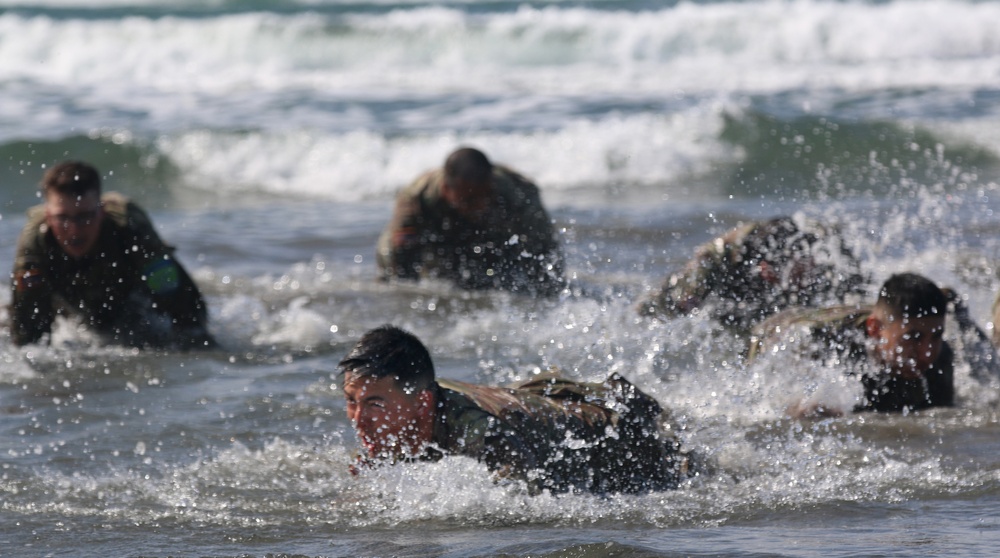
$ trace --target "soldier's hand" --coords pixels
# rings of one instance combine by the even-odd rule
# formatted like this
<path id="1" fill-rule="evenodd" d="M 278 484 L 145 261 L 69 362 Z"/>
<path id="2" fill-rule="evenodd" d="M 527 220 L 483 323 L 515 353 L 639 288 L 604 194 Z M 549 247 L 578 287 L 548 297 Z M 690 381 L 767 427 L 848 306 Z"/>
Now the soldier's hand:
<path id="1" fill-rule="evenodd" d="M 962 329 L 966 329 L 970 327 L 975 327 L 975 324 L 969 314 L 968 308 L 965 304 L 961 296 L 952 288 L 944 287 L 942 290 L 951 307 L 951 310 L 957 322 Z"/>
<path id="2" fill-rule="evenodd" d="M 941 290 L 948 302 L 954 304 L 962 304 L 961 298 L 955 290 L 949 287 L 945 287 L 940 289 Z"/>

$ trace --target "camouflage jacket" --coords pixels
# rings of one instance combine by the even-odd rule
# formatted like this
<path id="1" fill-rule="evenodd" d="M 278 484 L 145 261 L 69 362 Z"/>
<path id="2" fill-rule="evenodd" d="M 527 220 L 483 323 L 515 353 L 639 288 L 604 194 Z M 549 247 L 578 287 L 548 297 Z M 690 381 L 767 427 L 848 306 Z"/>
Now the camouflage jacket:
<path id="1" fill-rule="evenodd" d="M 421 277 L 437 277 L 449 280 L 466 289 L 499 289 L 540 294 L 554 294 L 562 288 L 564 282 L 562 257 L 550 218 L 542 205 L 538 188 L 521 175 L 497 164 L 494 168 L 494 198 L 481 221 L 472 222 L 458 213 L 443 200 L 441 193 L 443 171 L 439 169 L 424 174 L 398 194 L 393 218 L 380 236 L 377 247 L 377 261 L 382 278 L 417 279 Z"/>
<path id="2" fill-rule="evenodd" d="M 938 358 L 930 369 L 924 371 L 922 379 L 903 379 L 882 371 L 870 355 L 871 344 L 866 335 L 865 323 L 872 310 L 872 306 L 842 305 L 823 308 L 799 308 L 789 309 L 769 318 L 754 328 L 751 337 L 748 358 L 752 360 L 783 347 L 793 346 L 800 351 L 798 355 L 834 366 L 842 366 L 847 374 L 860 377 L 864 392 L 864 401 L 855 407 L 855 411 L 897 412 L 939 406 L 951 406 L 954 402 L 954 354 L 949 344 L 945 343 Z"/>
<path id="3" fill-rule="evenodd" d="M 547 489 L 552 491 L 583 490 L 599 493 L 636 492 L 674 488 L 688 471 L 686 457 L 666 423 L 660 405 L 616 373 L 602 383 L 581 383 L 550 376 L 543 376 L 513 388 L 490 387 L 439 379 L 438 394 L 438 412 L 433 443 L 442 452 L 473 457 L 500 474 L 527 481 L 534 491 Z"/>
<path id="4" fill-rule="evenodd" d="M 206 306 L 194 282 L 173 256 L 173 250 L 162 241 L 155 231 L 147 213 L 119 193 L 107 193 L 101 197 L 105 215 L 93 253 L 77 261 L 65 255 L 46 225 L 44 206 L 29 209 L 27 222 L 19 238 L 12 277 L 11 331 L 15 344 L 33 343 L 49 332 L 56 316 L 62 314 L 78 314 L 96 331 L 111 336 L 115 342 L 132 345 L 183 343 L 198 346 L 211 340 L 205 329 Z M 171 326 L 166 335 L 150 323 L 157 314 L 169 318 Z"/>
<path id="5" fill-rule="evenodd" d="M 992 341 L 995 346 L 1000 347 L 1000 292 L 998 292 L 992 307 L 992 319 L 994 326 L 992 333 Z"/>
<path id="6" fill-rule="evenodd" d="M 671 275 L 661 287 L 640 304 L 639 311 L 644 315 L 670 317 L 686 314 L 705 305 L 713 317 L 726 325 L 744 329 L 787 307 L 811 305 L 828 295 L 839 301 L 849 292 L 858 292 L 865 279 L 860 272 L 860 265 L 844 244 L 836 230 L 813 223 L 808 224 L 808 231 L 800 230 L 791 218 L 783 217 L 767 221 L 751 222 L 739 226 L 697 248 L 694 256 L 680 272 Z M 809 262 L 804 278 L 794 282 L 787 277 L 779 277 L 770 282 L 763 279 L 759 267 L 762 259 L 771 262 L 787 260 Z M 751 248 L 751 241 L 759 241 L 760 231 L 776 226 L 795 231 L 780 242 L 771 243 L 769 238 L 757 249 Z"/>

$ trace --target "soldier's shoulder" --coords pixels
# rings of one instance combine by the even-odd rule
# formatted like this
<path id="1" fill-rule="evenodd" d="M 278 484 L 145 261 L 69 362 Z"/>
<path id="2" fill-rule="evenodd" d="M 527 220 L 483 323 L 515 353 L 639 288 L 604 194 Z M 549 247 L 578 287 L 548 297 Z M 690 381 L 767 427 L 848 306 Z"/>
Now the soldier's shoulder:
<path id="1" fill-rule="evenodd" d="M 740 253 L 742 245 L 749 234 L 760 223 L 755 221 L 741 223 L 723 233 L 700 244 L 695 251 L 695 260 L 718 260 L 727 257 L 732 260 Z"/>
<path id="2" fill-rule="evenodd" d="M 756 330 L 770 331 L 782 327 L 788 327 L 798 325 L 806 326 L 841 323 L 850 323 L 867 317 L 871 312 L 871 305 L 844 304 L 821 307 L 797 307 L 789 308 L 769 317 L 756 326 Z"/>
<path id="3" fill-rule="evenodd" d="M 764 221 L 748 221 L 750 222 L 741 223 L 735 226 L 716 239 L 715 242 L 721 241 L 727 245 L 739 245 L 743 243 L 749 234 L 766 222 Z"/>
<path id="4" fill-rule="evenodd" d="M 438 383 L 446 403 L 456 411 L 470 412 L 476 410 L 498 417 L 512 407 L 518 405 L 518 401 L 514 394 L 514 390 L 507 388 L 468 383 L 455 380 L 439 379 Z"/>
<path id="5" fill-rule="evenodd" d="M 486 387 L 452 380 L 438 379 L 438 414 L 435 438 L 445 447 L 451 449 L 454 444 L 461 440 L 467 445 L 477 445 L 475 439 L 487 435 L 497 424 L 505 402 L 494 400 L 492 395 Z"/>
<path id="6" fill-rule="evenodd" d="M 130 204 L 136 205 L 131 198 L 117 191 L 110 191 L 102 194 L 101 197 L 101 202 L 103 207 L 106 212 L 125 212 Z"/>
<path id="7" fill-rule="evenodd" d="M 27 220 L 32 221 L 37 221 L 44 220 L 45 212 L 45 208 L 44 204 L 38 204 L 28 208 L 26 211 Z"/>
<path id="8" fill-rule="evenodd" d="M 514 182 L 520 183 L 528 186 L 537 188 L 536 184 L 524 174 L 507 165 L 501 164 L 494 164 L 494 176 L 502 178 Z"/>
<path id="9" fill-rule="evenodd" d="M 141 208 L 127 196 L 118 192 L 111 191 L 102 194 L 101 199 L 102 207 L 106 217 L 119 226 L 124 227 L 128 226 L 130 214 L 140 213 L 145 216 L 145 211 Z"/>
<path id="10" fill-rule="evenodd" d="M 496 188 L 506 197 L 511 197 L 537 199 L 540 191 L 538 185 L 521 173 L 506 165 L 496 164 L 494 167 L 494 183 Z"/>
<path id="11" fill-rule="evenodd" d="M 25 233 L 32 233 L 45 232 L 45 208 L 44 203 L 30 207 L 26 212 L 26 223 L 24 229 Z"/>
<path id="12" fill-rule="evenodd" d="M 26 265 L 27 261 L 44 250 L 45 239 L 48 228 L 45 216 L 45 210 L 43 205 L 37 205 L 28 209 L 26 213 L 27 218 L 18 239 L 18 245 L 15 266 L 20 267 Z"/>
<path id="13" fill-rule="evenodd" d="M 420 198 L 431 199 L 435 199 L 440 198 L 441 187 L 443 175 L 442 169 L 433 169 L 424 172 L 418 176 L 397 193 L 397 198 L 403 200 Z"/>
<path id="14" fill-rule="evenodd" d="M 861 327 L 871 311 L 871 305 L 836 305 L 824 307 L 795 307 L 787 309 L 769 317 L 752 328 L 749 345 L 748 358 L 752 360 L 782 340 L 786 339 L 791 335 L 804 335 L 805 339 L 817 340 L 827 338 L 841 339 Z"/>
<path id="15" fill-rule="evenodd" d="M 843 227 L 837 222 L 824 221 L 811 217 L 802 217 L 795 219 L 797 227 L 802 231 L 814 235 L 818 238 L 835 238 L 843 235 Z"/>

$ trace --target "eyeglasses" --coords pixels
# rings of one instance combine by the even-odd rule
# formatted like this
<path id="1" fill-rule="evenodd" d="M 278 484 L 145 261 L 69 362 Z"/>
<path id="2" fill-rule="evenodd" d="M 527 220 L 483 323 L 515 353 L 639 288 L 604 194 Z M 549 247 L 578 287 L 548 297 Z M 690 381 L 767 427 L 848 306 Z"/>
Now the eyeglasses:
<path id="1" fill-rule="evenodd" d="M 86 226 L 92 224 L 97 218 L 100 210 L 94 209 L 95 210 L 84 211 L 74 214 L 57 214 L 52 216 L 57 223 L 64 228 L 72 224 L 79 226 Z"/>

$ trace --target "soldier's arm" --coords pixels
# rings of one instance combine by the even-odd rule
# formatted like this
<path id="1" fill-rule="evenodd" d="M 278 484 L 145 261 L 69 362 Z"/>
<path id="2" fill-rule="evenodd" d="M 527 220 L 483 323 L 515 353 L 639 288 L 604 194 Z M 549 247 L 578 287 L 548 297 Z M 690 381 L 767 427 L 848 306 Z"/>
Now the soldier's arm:
<path id="1" fill-rule="evenodd" d="M 1000 293 L 998 293 L 993 304 L 991 313 L 993 325 L 992 334 L 992 341 L 995 346 L 1000 346 Z"/>
<path id="2" fill-rule="evenodd" d="M 534 195 L 531 202 L 531 216 L 527 223 L 531 240 L 527 251 L 532 254 L 532 258 L 536 263 L 536 272 L 541 283 L 547 287 L 541 290 L 546 294 L 555 294 L 563 288 L 565 284 L 564 259 L 560 242 L 551 217 L 542 204 L 537 188 L 533 186 Z"/>
<path id="3" fill-rule="evenodd" d="M 471 457 L 484 464 L 492 471 L 496 479 L 528 480 L 528 473 L 538 467 L 536 452 L 523 439 L 520 435 L 500 420 L 477 408 L 470 408 L 467 412 L 456 415 L 448 426 L 452 431 L 456 442 L 451 450 L 455 453 Z"/>
<path id="4" fill-rule="evenodd" d="M 539 272 L 544 276 L 541 278 L 552 284 L 556 290 L 561 289 L 564 282 L 563 257 L 561 246 L 551 217 L 543 204 L 539 187 L 529 179 L 508 167 L 498 166 L 500 176 L 515 183 L 513 190 L 519 194 L 520 214 L 521 227 L 528 236 L 524 251 L 528 252 L 538 264 Z"/>
<path id="5" fill-rule="evenodd" d="M 954 402 L 954 353 L 946 342 L 934 367 L 924 373 L 927 384 L 930 406 L 952 406 Z"/>
<path id="6" fill-rule="evenodd" d="M 958 324 L 961 336 L 963 356 L 970 366 L 970 372 L 972 376 L 980 380 L 986 380 L 990 378 L 1000 378 L 1000 358 L 990 337 L 978 326 L 970 315 L 967 307 L 959 294 L 950 288 L 942 289 L 949 301 L 951 312 Z"/>
<path id="7" fill-rule="evenodd" d="M 53 295 L 49 279 L 41 268 L 32 266 L 25 267 L 15 266 L 12 276 L 12 297 L 10 317 L 11 321 L 11 335 L 13 343 L 19 346 L 36 342 L 45 334 L 50 332 L 54 317 L 52 298 Z"/>
<path id="8" fill-rule="evenodd" d="M 192 348 L 215 346 L 215 342 L 207 330 L 207 304 L 193 280 L 183 267 L 170 255 L 156 262 L 149 262 L 143 274 L 155 304 L 171 318 L 176 342 L 185 347 Z"/>
<path id="9" fill-rule="evenodd" d="M 687 263 L 681 272 L 673 274 L 664 282 L 659 291 L 644 303 L 640 309 L 642 313 L 649 315 L 658 315 L 670 317 L 688 313 L 701 306 L 714 287 L 714 279 L 722 262 L 722 245 L 718 240 L 699 247 L 694 258 Z"/>
<path id="10" fill-rule="evenodd" d="M 140 276 L 139 280 L 148 292 L 158 311 L 170 317 L 176 342 L 188 348 L 212 346 L 216 344 L 207 330 L 207 306 L 195 282 L 174 256 L 173 249 L 161 240 L 145 213 L 131 202 L 128 209 L 128 228 L 134 236 L 134 264 Z"/>
<path id="11" fill-rule="evenodd" d="M 427 209 L 423 196 L 428 189 L 435 185 L 440 173 L 433 171 L 424 174 L 397 194 L 392 218 L 380 236 L 377 247 L 377 260 L 380 278 L 384 280 L 395 278 L 414 280 L 418 279 L 422 273 L 424 251 L 426 247 Z"/>
<path id="12" fill-rule="evenodd" d="M 532 493 L 538 493 L 545 484 L 546 480 L 541 474 L 541 465 L 533 448 L 518 435 L 510 430 L 505 432 L 495 432 L 486 437 L 484 446 L 478 460 L 486 464 L 496 481 L 507 480 L 521 481 L 525 482 Z"/>
<path id="13" fill-rule="evenodd" d="M 12 341 L 17 345 L 23 345 L 39 341 L 45 333 L 49 333 L 54 320 L 53 291 L 51 280 L 42 264 L 45 258 L 44 251 L 37 241 L 39 222 L 29 217 L 29 221 L 22 232 L 18 242 L 14 268 L 11 277 L 12 298 L 10 315 Z"/>
<path id="14" fill-rule="evenodd" d="M 422 254 L 421 239 L 420 205 L 419 200 L 402 194 L 397 200 L 392 219 L 380 237 L 378 244 L 378 260 L 380 275 L 383 279 L 399 278 L 416 280 L 420 275 L 420 266 Z"/>

